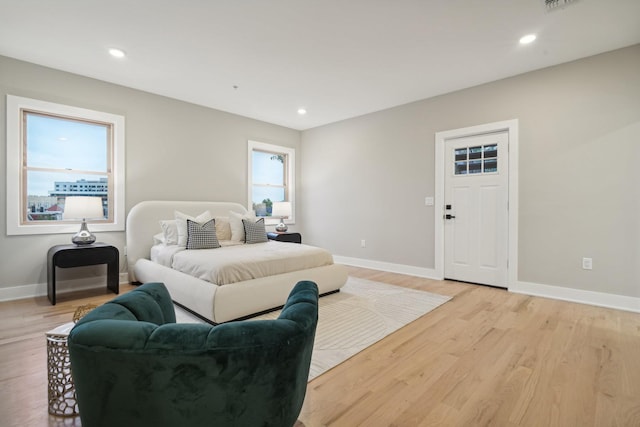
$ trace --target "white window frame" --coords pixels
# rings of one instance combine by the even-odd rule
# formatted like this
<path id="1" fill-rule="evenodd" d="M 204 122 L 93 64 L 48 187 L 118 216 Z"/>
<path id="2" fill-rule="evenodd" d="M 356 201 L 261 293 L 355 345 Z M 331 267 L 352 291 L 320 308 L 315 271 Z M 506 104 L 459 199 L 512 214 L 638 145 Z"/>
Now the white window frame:
<path id="1" fill-rule="evenodd" d="M 7 235 L 27 235 L 69 233 L 74 233 L 78 231 L 78 222 L 73 223 L 53 221 L 44 223 L 35 223 L 22 224 L 21 217 L 21 205 L 23 201 L 21 184 L 23 155 L 23 110 L 31 111 L 56 116 L 62 116 L 81 120 L 108 123 L 112 125 L 113 149 L 113 169 L 112 173 L 113 181 L 113 222 L 91 223 L 91 232 L 123 231 L 125 226 L 125 120 L 123 116 L 92 110 L 44 101 L 11 95 L 7 95 L 7 106 L 6 117 L 7 129 L 6 142 L 7 146 L 6 189 Z"/>
<path id="2" fill-rule="evenodd" d="M 253 179 L 253 166 L 252 157 L 253 151 L 261 151 L 272 152 L 276 154 L 282 154 L 287 156 L 286 184 L 287 188 L 286 194 L 288 195 L 287 201 L 291 202 L 292 210 L 292 214 L 289 218 L 284 220 L 284 224 L 291 225 L 295 224 L 295 149 L 288 147 L 249 140 L 248 145 L 248 209 L 251 210 L 253 203 L 252 199 Z M 265 225 L 276 225 L 280 223 L 280 217 L 265 217 Z"/>

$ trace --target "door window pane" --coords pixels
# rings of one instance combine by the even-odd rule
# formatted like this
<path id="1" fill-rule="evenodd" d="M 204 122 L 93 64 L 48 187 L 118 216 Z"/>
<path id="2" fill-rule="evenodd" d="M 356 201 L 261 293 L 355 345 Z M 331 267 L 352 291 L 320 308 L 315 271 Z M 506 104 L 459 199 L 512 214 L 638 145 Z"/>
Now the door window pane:
<path id="1" fill-rule="evenodd" d="M 456 162 L 455 165 L 455 174 L 458 175 L 463 175 L 467 174 L 467 162 L 465 161 L 461 161 L 463 162 Z"/>
<path id="2" fill-rule="evenodd" d="M 469 158 L 472 159 L 478 159 L 482 158 L 483 148 L 482 146 L 477 146 L 475 147 L 470 147 L 469 150 Z"/>
<path id="3" fill-rule="evenodd" d="M 497 160 L 495 159 L 490 159 L 488 160 L 484 160 L 484 173 L 490 173 L 497 172 Z"/>
<path id="4" fill-rule="evenodd" d="M 490 145 L 484 146 L 484 158 L 496 158 L 497 156 L 497 144 L 494 144 Z"/>
<path id="5" fill-rule="evenodd" d="M 489 145 L 468 147 L 455 149 L 454 154 L 455 163 L 454 171 L 454 175 L 480 174 L 489 173 L 498 173 L 497 153 L 497 144 L 491 144 Z"/>
<path id="6" fill-rule="evenodd" d="M 464 148 L 460 149 L 456 149 L 455 152 L 455 160 L 458 161 L 463 160 L 467 160 L 467 148 Z"/>
<path id="7" fill-rule="evenodd" d="M 474 174 L 481 173 L 482 171 L 482 161 L 480 160 L 474 160 L 469 162 L 469 169 L 468 173 L 470 174 Z"/>

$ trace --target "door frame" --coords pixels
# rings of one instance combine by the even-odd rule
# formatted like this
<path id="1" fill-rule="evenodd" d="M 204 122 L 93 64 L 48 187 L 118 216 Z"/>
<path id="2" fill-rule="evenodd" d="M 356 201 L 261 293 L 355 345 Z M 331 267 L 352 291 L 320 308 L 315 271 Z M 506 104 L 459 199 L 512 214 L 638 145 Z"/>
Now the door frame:
<path id="1" fill-rule="evenodd" d="M 507 289 L 511 288 L 517 283 L 518 277 L 518 172 L 518 119 L 508 120 L 446 131 L 436 132 L 435 137 L 435 207 L 434 219 L 435 235 L 435 274 L 438 279 L 444 279 L 444 268 L 445 264 L 444 251 L 444 212 L 445 202 L 444 198 L 445 190 L 445 149 L 446 141 L 454 139 L 499 132 L 508 132 L 508 158 L 509 162 L 508 191 L 508 242 Z"/>

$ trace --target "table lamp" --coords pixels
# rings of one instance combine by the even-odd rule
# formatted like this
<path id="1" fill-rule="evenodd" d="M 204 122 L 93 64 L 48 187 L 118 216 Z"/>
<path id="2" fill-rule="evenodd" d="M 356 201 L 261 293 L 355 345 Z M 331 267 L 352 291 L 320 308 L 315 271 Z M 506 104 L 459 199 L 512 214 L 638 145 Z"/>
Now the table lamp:
<path id="1" fill-rule="evenodd" d="M 96 241 L 96 237 L 88 229 L 86 219 L 103 219 L 104 215 L 102 201 L 102 197 L 76 196 L 66 196 L 63 217 L 64 220 L 77 220 L 82 219 L 81 228 L 72 238 L 72 242 L 77 245 L 90 245 Z"/>
<path id="2" fill-rule="evenodd" d="M 288 226 L 284 222 L 284 218 L 290 217 L 292 213 L 292 206 L 290 202 L 274 202 L 272 209 L 272 217 L 280 217 L 281 219 L 280 223 L 276 226 L 275 230 L 279 232 L 285 232 L 288 230 Z"/>

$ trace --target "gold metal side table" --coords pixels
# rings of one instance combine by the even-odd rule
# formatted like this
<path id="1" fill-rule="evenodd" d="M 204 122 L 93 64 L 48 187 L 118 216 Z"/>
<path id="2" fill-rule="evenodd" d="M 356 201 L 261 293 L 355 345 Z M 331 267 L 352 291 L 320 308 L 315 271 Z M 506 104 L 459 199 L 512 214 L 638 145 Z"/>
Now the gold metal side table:
<path id="1" fill-rule="evenodd" d="M 47 345 L 48 383 L 48 410 L 50 414 L 60 416 L 75 416 L 79 414 L 74 384 L 72 379 L 67 339 L 70 331 L 74 327 L 75 323 L 69 322 L 49 331 L 46 333 Z"/>

